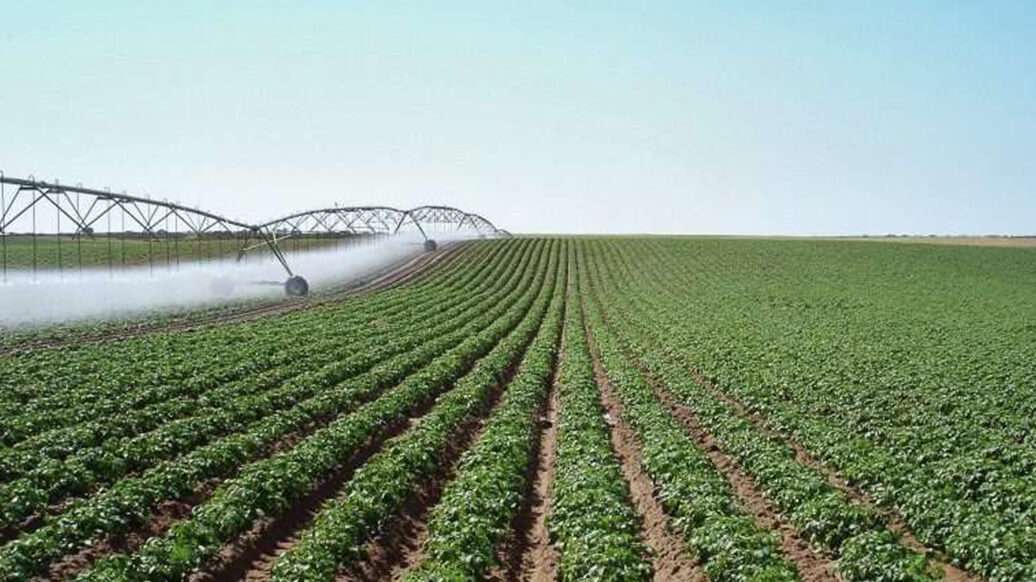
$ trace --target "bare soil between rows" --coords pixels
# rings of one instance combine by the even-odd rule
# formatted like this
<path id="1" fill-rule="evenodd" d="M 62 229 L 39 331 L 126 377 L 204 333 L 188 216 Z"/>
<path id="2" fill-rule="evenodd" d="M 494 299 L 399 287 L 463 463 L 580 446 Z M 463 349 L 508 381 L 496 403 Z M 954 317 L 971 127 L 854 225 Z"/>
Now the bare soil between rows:
<path id="1" fill-rule="evenodd" d="M 780 548 L 784 556 L 794 564 L 804 582 L 838 581 L 836 560 L 813 549 L 799 534 L 796 528 L 783 518 L 734 459 L 722 451 L 714 437 L 701 424 L 692 410 L 676 401 L 660 382 L 633 357 L 626 354 L 640 372 L 658 399 L 681 424 L 700 450 L 706 454 L 712 464 L 728 482 L 741 507 L 750 514 L 758 527 L 777 533 Z M 593 349 L 595 372 L 607 383 L 607 378 L 597 352 Z"/>
<path id="2" fill-rule="evenodd" d="M 835 470 L 831 468 L 812 455 L 802 444 L 792 437 L 772 428 L 767 420 L 761 415 L 750 410 L 740 401 L 721 390 L 699 370 L 691 367 L 690 371 L 697 382 L 729 406 L 741 418 L 752 424 L 755 428 L 767 436 L 785 444 L 794 451 L 796 461 L 820 473 L 832 487 L 840 491 L 853 501 L 881 516 L 890 530 L 898 535 L 905 546 L 927 556 L 931 563 L 942 570 L 945 578 L 949 582 L 976 582 L 983 579 L 952 564 L 943 553 L 922 543 L 914 534 L 904 518 L 892 509 L 878 505 L 867 493 L 853 486 Z"/>
<path id="3" fill-rule="evenodd" d="M 477 414 L 457 427 L 446 448 L 439 457 L 438 470 L 422 482 L 412 491 L 401 512 L 395 516 L 384 529 L 364 546 L 364 559 L 343 568 L 336 577 L 336 582 L 367 582 L 402 579 L 408 572 L 417 567 L 426 559 L 425 544 L 428 534 L 428 521 L 432 510 L 440 499 L 446 487 L 456 475 L 457 466 L 464 452 L 477 443 L 485 429 L 485 425 L 498 407 L 507 388 L 511 383 L 529 346 L 525 344 L 521 356 L 506 369 L 501 380 L 495 384 Z"/>
<path id="4" fill-rule="evenodd" d="M 812 548 L 800 535 L 797 529 L 787 519 L 782 516 L 744 471 L 736 460 L 722 451 L 716 439 L 701 425 L 693 411 L 688 407 L 678 402 L 659 384 L 652 382 L 655 394 L 686 429 L 700 449 L 704 451 L 712 463 L 727 480 L 741 505 L 753 518 L 759 527 L 777 533 L 781 552 L 793 563 L 805 582 L 824 582 L 838 580 L 836 560 Z"/>
<path id="5" fill-rule="evenodd" d="M 114 553 L 133 553 L 150 538 L 163 535 L 176 523 L 189 517 L 195 507 L 205 502 L 222 483 L 235 477 L 238 471 L 249 464 L 264 460 L 291 449 L 317 431 L 334 421 L 339 416 L 327 416 L 316 420 L 265 447 L 261 454 L 247 461 L 225 477 L 209 479 L 190 496 L 184 499 L 167 499 L 160 502 L 153 508 L 151 517 L 144 523 L 123 533 L 107 537 L 92 545 L 67 555 L 55 561 L 49 569 L 49 580 L 67 579 L 85 570 L 98 560 Z M 366 403 L 380 397 L 382 392 L 362 401 Z M 202 580 L 211 564 L 201 570 L 200 574 Z M 221 568 L 225 566 L 219 558 L 215 563 Z M 247 533 L 242 539 L 255 532 L 260 526 Z M 384 430 L 393 431 L 391 425 Z M 266 526 L 272 520 L 259 525 Z M 220 557 L 225 556 L 221 550 Z"/>
<path id="6" fill-rule="evenodd" d="M 488 579 L 510 582 L 549 582 L 557 579 L 558 559 L 556 548 L 551 544 L 547 523 L 550 512 L 551 489 L 554 479 L 557 444 L 559 407 L 558 378 L 564 351 L 563 346 L 555 358 L 553 371 L 542 409 L 538 413 L 538 432 L 532 458 L 526 477 L 528 488 L 523 503 L 512 524 L 512 533 L 497 550 L 498 566 L 488 573 Z"/>
<path id="7" fill-rule="evenodd" d="M 304 497 L 292 505 L 287 512 L 277 517 L 263 520 L 243 535 L 221 548 L 216 558 L 199 571 L 190 577 L 191 582 L 203 582 L 229 580 L 264 580 L 269 578 L 273 565 L 278 557 L 295 545 L 303 528 L 310 523 L 321 505 L 338 494 L 357 469 L 379 450 L 386 440 L 402 432 L 408 424 L 404 421 L 387 426 Z"/>
<path id="8" fill-rule="evenodd" d="M 193 582 L 216 580 L 265 580 L 269 578 L 275 561 L 294 546 L 299 540 L 299 535 L 311 522 L 322 505 L 340 494 L 354 474 L 373 456 L 383 450 L 387 441 L 406 432 L 433 407 L 436 398 L 428 398 L 409 413 L 408 417 L 385 426 L 328 477 L 282 515 L 264 520 L 242 535 L 222 548 L 217 557 L 192 578 Z M 383 392 L 376 397 L 366 401 L 371 402 L 385 393 Z"/>
<path id="9" fill-rule="evenodd" d="M 642 522 L 642 538 L 650 549 L 654 580 L 658 582 L 682 581 L 695 582 L 706 582 L 708 578 L 701 565 L 693 556 L 683 539 L 673 528 L 661 502 L 657 497 L 655 487 L 644 467 L 641 446 L 635 433 L 624 420 L 621 404 L 616 396 L 596 353 L 592 353 L 595 379 L 600 391 L 601 401 L 605 411 L 613 449 L 620 462 L 622 472 L 628 484 L 633 505 Z"/>
<path id="10" fill-rule="evenodd" d="M 112 554 L 136 552 L 149 538 L 163 535 L 175 524 L 189 516 L 192 508 L 208 499 L 218 484 L 218 480 L 210 480 L 197 487 L 186 499 L 166 500 L 159 503 L 145 523 L 128 531 L 108 536 L 93 544 L 63 557 L 50 565 L 45 576 L 40 576 L 37 580 L 69 580 L 91 567 L 100 559 Z"/>

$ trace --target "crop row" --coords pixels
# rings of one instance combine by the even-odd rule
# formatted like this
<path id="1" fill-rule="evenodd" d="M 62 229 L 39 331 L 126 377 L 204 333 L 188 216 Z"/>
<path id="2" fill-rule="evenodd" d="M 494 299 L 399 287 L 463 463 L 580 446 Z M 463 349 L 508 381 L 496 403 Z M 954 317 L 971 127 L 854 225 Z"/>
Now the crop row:
<path id="1" fill-rule="evenodd" d="M 1036 383 L 1029 363 L 1036 355 L 1024 320 L 1030 299 L 1012 279 L 1019 274 L 1017 260 L 1027 256 L 1009 252 L 982 252 L 977 258 L 967 256 L 977 250 L 954 249 L 953 256 L 935 260 L 936 249 L 919 256 L 889 256 L 874 252 L 853 252 L 849 257 L 854 263 L 832 265 L 827 248 L 812 263 L 847 280 L 842 287 L 859 291 L 866 301 L 842 289 L 828 289 L 792 275 L 768 292 L 800 294 L 817 313 L 806 313 L 798 334 L 792 333 L 796 321 L 788 315 L 802 315 L 798 296 L 782 300 L 781 310 L 754 310 L 759 322 L 742 336 L 737 349 L 756 360 L 762 355 L 752 353 L 760 339 L 768 342 L 765 356 L 782 381 L 791 380 L 804 388 L 795 398 L 816 409 L 830 407 L 856 432 L 878 436 L 888 448 L 915 457 L 964 494 L 978 499 L 994 512 L 1028 512 L 1031 518 L 1036 454 L 1031 445 L 1031 418 L 1036 409 Z M 793 249 L 766 258 L 785 264 L 798 259 Z M 798 353 L 792 361 L 808 356 L 809 367 L 798 365 L 776 367 Z M 968 474 L 982 473 L 983 490 L 969 491 L 975 484 Z M 878 258 L 880 271 L 902 271 L 911 277 L 873 271 Z M 684 260 L 665 247 L 668 262 Z M 988 309 L 969 309 L 976 302 L 988 303 Z M 982 260 L 980 277 L 970 262 Z M 738 260 L 752 259 L 751 253 L 741 251 Z M 799 340 L 808 332 L 808 352 Z M 1000 478 L 1010 481 L 1007 487 L 998 487 Z M 873 410 L 888 410 L 892 414 L 872 414 Z M 734 278 L 745 279 L 745 274 L 734 271 Z M 716 316 L 727 316 L 726 310 L 718 310 Z"/>
<path id="2" fill-rule="evenodd" d="M 462 428 L 481 416 L 490 405 L 493 393 L 509 382 L 509 371 L 518 366 L 517 376 L 548 377 L 555 329 L 541 325 L 549 308 L 559 311 L 562 302 L 554 297 L 564 270 L 558 266 L 558 254 L 555 250 L 546 273 L 547 279 L 529 317 L 510 335 L 501 342 L 449 391 L 437 401 L 435 407 L 409 431 L 389 442 L 384 450 L 362 467 L 348 484 L 344 495 L 325 504 L 297 544 L 281 557 L 274 567 L 272 580 L 285 582 L 322 581 L 335 580 L 335 571 L 362 556 L 362 547 L 390 518 L 401 510 L 404 503 L 419 484 L 441 471 L 444 454 Z"/>
<path id="3" fill-rule="evenodd" d="M 436 271 L 436 275 L 414 283 L 403 293 L 396 289 L 345 300 L 354 309 L 339 309 L 338 305 L 318 307 L 304 312 L 248 324 L 204 330 L 195 334 L 155 334 L 125 342 L 90 345 L 20 355 L 4 362 L 7 373 L 0 381 L 5 389 L 0 394 L 3 418 L 13 414 L 57 408 L 103 404 L 106 396 L 123 393 L 130 386 L 144 398 L 148 395 L 141 388 L 186 383 L 215 385 L 263 368 L 268 358 L 276 359 L 284 348 L 304 348 L 306 344 L 292 341 L 298 335 L 290 332 L 316 332 L 322 325 L 333 324 L 358 328 L 369 321 L 368 315 L 413 307 L 415 302 L 427 301 L 428 295 L 420 290 L 448 292 L 460 284 L 460 276 L 470 277 L 473 273 L 472 265 L 489 265 L 492 255 L 502 252 L 508 245 L 489 247 L 474 245 L 460 249 L 456 260 Z M 265 342 L 248 341 L 257 333 L 266 333 Z M 89 383 L 94 390 L 81 390 L 84 382 Z"/>
<path id="4" fill-rule="evenodd" d="M 701 562 L 710 579 L 715 581 L 757 579 L 774 580 L 797 580 L 797 571 L 781 556 L 773 533 L 761 529 L 739 506 L 728 482 L 658 399 L 640 372 L 623 354 L 611 330 L 605 324 L 596 302 L 587 301 L 593 341 L 607 376 L 622 406 L 622 415 L 639 437 L 646 471 L 658 489 L 660 500 Z M 590 289 L 583 287 L 584 298 Z"/>
<path id="5" fill-rule="evenodd" d="M 639 537 L 639 521 L 632 508 L 626 483 L 610 443 L 609 430 L 605 423 L 584 326 L 584 318 L 577 285 L 577 277 L 569 290 L 562 355 L 557 386 L 559 402 L 557 444 L 554 479 L 551 489 L 551 509 L 547 523 L 551 539 L 559 554 L 559 576 L 565 580 L 651 580 L 651 568 L 647 558 L 647 551 Z"/>
<path id="6" fill-rule="evenodd" d="M 656 321 L 657 312 L 637 308 L 625 294 L 623 272 L 630 268 L 613 249 L 589 260 L 586 269 L 594 274 L 595 299 L 603 304 L 610 328 L 620 331 L 616 335 L 632 360 L 641 364 L 662 383 L 669 392 L 692 410 L 723 451 L 735 458 L 756 484 L 790 521 L 804 538 L 840 558 L 837 569 L 845 580 L 931 580 L 926 558 L 899 545 L 873 512 L 854 504 L 842 493 L 831 486 L 823 474 L 797 462 L 792 449 L 761 432 L 698 382 L 686 365 L 669 352 L 689 330 L 663 325 Z"/>
<path id="7" fill-rule="evenodd" d="M 360 377 L 333 391 L 343 403 L 335 413 L 340 414 L 353 410 L 315 432 L 293 448 L 247 466 L 237 476 L 222 483 L 208 501 L 196 508 L 191 518 L 173 526 L 165 536 L 150 540 L 133 556 L 113 556 L 99 562 L 93 571 L 83 577 L 89 580 L 179 580 L 216 553 L 222 545 L 245 532 L 261 517 L 281 514 L 364 445 L 412 413 L 443 390 L 523 318 L 543 281 L 542 267 L 534 267 L 523 272 L 522 295 L 515 304 L 507 300 L 483 314 L 459 332 L 442 337 L 390 364 L 374 369 L 381 377 Z M 356 409 L 361 396 L 371 392 L 371 385 L 386 387 L 404 381 L 380 397 Z"/>
<path id="8" fill-rule="evenodd" d="M 218 387 L 191 382 L 167 395 L 159 404 L 147 406 L 137 400 L 141 390 L 136 390 L 108 399 L 121 413 L 117 416 L 71 426 L 64 430 L 54 430 L 20 442 L 14 446 L 0 451 L 0 478 L 7 480 L 33 470 L 47 470 L 47 459 L 59 460 L 71 453 L 99 445 L 112 438 L 130 436 L 149 430 L 165 422 L 194 415 L 207 405 L 222 406 L 230 396 L 240 393 L 255 392 L 274 387 L 292 378 L 324 366 L 332 366 L 348 346 L 359 348 L 375 343 L 374 338 L 391 336 L 420 317 L 426 317 L 431 310 L 424 308 L 419 310 L 407 309 L 398 314 L 380 315 L 379 321 L 390 321 L 391 325 L 368 326 L 356 331 L 346 328 L 314 343 L 320 349 L 308 354 L 284 350 L 292 359 L 278 364 L 269 369 Z M 460 300 L 434 296 L 429 299 L 441 310 Z M 472 290 L 473 296 L 488 293 L 489 281 L 499 281 L 492 277 Z M 515 267 L 501 260 L 496 266 L 498 273 Z M 363 309 L 360 314 L 368 320 L 379 312 Z M 261 343 L 265 337 L 252 338 Z M 58 466 L 53 466 L 55 471 L 65 470 Z"/>
<path id="9" fill-rule="evenodd" d="M 969 383 L 986 384 L 985 378 L 968 376 L 970 353 L 940 351 L 957 337 L 944 335 L 933 342 L 942 348 L 934 352 L 917 332 L 926 326 L 906 327 L 887 319 L 886 309 L 898 315 L 902 308 L 885 303 L 885 296 L 874 292 L 867 298 L 882 302 L 875 306 L 860 303 L 853 327 L 838 326 L 843 312 L 826 311 L 787 322 L 789 307 L 776 310 L 752 309 L 757 325 L 740 329 L 735 342 L 723 330 L 745 316 L 746 306 L 713 309 L 697 334 L 665 335 L 675 353 L 703 368 L 715 383 L 767 419 L 774 428 L 793 436 L 816 456 L 885 505 L 897 510 L 923 542 L 946 552 L 955 562 L 995 580 L 1014 580 L 1029 576 L 1036 561 L 1036 533 L 1033 529 L 1033 477 L 1021 445 L 975 422 L 949 423 L 943 413 L 966 407 L 976 415 L 997 406 L 1004 386 L 989 386 L 985 402 L 967 397 Z M 671 330 L 703 318 L 701 308 L 689 310 L 698 300 L 679 299 L 652 285 L 637 295 L 647 310 L 664 316 Z M 682 287 L 703 276 L 678 267 L 677 259 L 662 247 L 658 252 L 665 260 L 654 271 L 679 273 L 666 287 Z M 917 276 L 933 266 L 921 263 L 909 285 L 929 289 L 924 302 L 960 301 L 949 292 L 930 288 L 936 280 Z M 968 332 L 998 345 L 1002 341 L 990 333 L 1010 335 L 1009 327 L 997 315 Z M 951 324 L 953 317 L 977 319 L 968 309 L 932 316 L 941 326 Z M 792 281 L 787 291 L 793 298 L 812 292 L 808 281 Z M 950 392 L 931 381 L 957 373 L 960 388 Z M 1015 376 L 1017 367 L 1003 354 L 987 356 L 1008 366 L 1002 376 Z M 1024 403 L 1027 383 L 1021 378 L 1015 400 Z M 637 269 L 646 268 L 644 253 L 636 254 Z M 886 370 L 895 375 L 896 384 L 884 385 Z M 916 343 L 904 347 L 897 331 Z M 854 281 L 860 276 L 850 269 L 842 275 Z M 884 328 L 878 329 L 868 319 L 875 318 Z M 930 369 L 928 362 L 938 363 L 943 369 Z M 850 343 L 859 334 L 866 343 Z M 839 294 L 825 290 L 823 297 Z M 1005 423 L 1013 413 L 1003 413 Z"/>
<path id="10" fill-rule="evenodd" d="M 555 292 L 541 331 L 530 347 L 518 373 L 509 384 L 500 404 L 485 426 L 479 439 L 460 459 L 456 476 L 445 489 L 439 502 L 431 512 L 424 550 L 426 561 L 405 579 L 409 582 L 482 578 L 495 562 L 497 548 L 511 531 L 511 525 L 521 507 L 529 486 L 529 466 L 533 462 L 538 433 L 538 421 L 550 383 L 566 305 L 571 296 L 570 290 L 560 291 L 562 279 L 568 281 L 566 289 L 570 289 L 574 266 L 571 261 L 571 245 L 567 245 L 565 268 L 559 272 L 559 290 Z"/>
<path id="11" fill-rule="evenodd" d="M 444 335 L 420 348 L 394 357 L 367 372 L 301 403 L 266 418 L 247 431 L 220 439 L 172 462 L 162 463 L 136 477 L 121 480 L 111 488 L 89 498 L 75 502 L 57 519 L 45 519 L 42 527 L 11 542 L 0 549 L 0 580 L 16 580 L 43 567 L 49 561 L 86 543 L 97 536 L 122 531 L 146 519 L 153 504 L 161 500 L 182 498 L 205 480 L 227 476 L 237 472 L 242 463 L 260 456 L 276 442 L 311 425 L 332 419 L 402 380 L 501 315 L 531 284 L 533 270 L 513 274 L 523 282 L 496 306 L 457 331 Z"/>
<path id="12" fill-rule="evenodd" d="M 360 373 L 393 355 L 415 348 L 423 342 L 461 326 L 465 321 L 465 313 L 477 313 L 489 307 L 494 300 L 477 295 L 441 312 L 434 312 L 424 320 L 413 323 L 411 330 L 385 337 L 371 336 L 366 347 L 346 358 L 314 371 L 300 373 L 280 386 L 258 392 L 249 386 L 238 398 L 213 399 L 210 406 L 202 407 L 203 401 L 195 401 L 192 418 L 167 422 L 151 432 L 94 449 L 81 442 L 76 453 L 63 462 L 41 465 L 23 478 L 0 486 L 0 527 L 9 527 L 67 495 L 85 492 L 97 484 L 109 483 L 129 473 L 146 469 L 158 461 L 183 455 L 216 437 L 244 430 L 274 412 L 316 395 L 322 389 Z M 503 266 L 508 266 L 508 261 L 500 261 Z"/>
<path id="13" fill-rule="evenodd" d="M 294 361 L 216 388 L 211 386 L 200 387 L 197 383 L 190 383 L 188 388 L 182 388 L 179 397 L 151 406 L 140 407 L 135 397 L 142 391 L 136 390 L 109 399 L 124 409 L 117 418 L 71 426 L 66 430 L 55 430 L 21 442 L 0 453 L 0 476 L 8 479 L 40 465 L 47 458 L 60 459 L 69 453 L 100 444 L 109 438 L 134 434 L 148 430 L 159 423 L 180 417 L 194 411 L 190 406 L 208 401 L 217 402 L 242 389 L 259 390 L 272 387 L 304 372 L 333 364 L 341 355 L 332 345 L 318 341 L 316 345 L 328 348 L 300 360 L 297 353 Z M 369 326 L 370 331 L 357 333 L 348 328 L 336 333 L 326 334 L 329 338 L 323 342 L 340 341 L 342 337 L 350 337 L 358 347 L 372 343 L 371 339 L 378 336 L 386 336 L 421 317 L 428 317 L 429 309 L 419 311 L 407 310 L 395 317 L 391 326 Z M 496 267 L 500 273 L 515 267 L 501 260 Z M 365 318 L 375 317 L 376 311 L 361 310 Z M 472 291 L 476 294 L 488 292 L 483 284 Z M 439 298 L 439 307 L 443 306 L 442 298 L 432 297 L 432 302 Z M 266 337 L 260 336 L 254 340 L 262 342 Z M 445 303 L 447 308 L 451 302 L 447 296 Z"/>
<path id="14" fill-rule="evenodd" d="M 6 406 L 0 431 L 6 444 L 12 444 L 42 431 L 100 418 L 115 411 L 124 410 L 123 403 L 135 408 L 166 400 L 183 392 L 194 393 L 260 372 L 267 368 L 328 352 L 321 344 L 329 341 L 339 343 L 356 332 L 362 332 L 373 317 L 390 322 L 394 316 L 430 306 L 449 286 L 433 285 L 421 290 L 414 289 L 409 297 L 388 293 L 378 294 L 353 303 L 354 309 L 318 309 L 311 313 L 290 316 L 248 325 L 204 331 L 185 345 L 183 334 L 164 335 L 101 346 L 90 346 L 73 351 L 61 350 L 59 362 L 55 351 L 4 362 L 6 381 L 16 384 L 17 390 L 33 389 L 39 395 L 31 400 L 17 399 Z M 327 340 L 321 332 L 330 325 L 343 331 Z M 292 342 L 298 336 L 313 335 L 314 342 Z M 95 364 L 101 368 L 97 373 L 89 373 L 83 368 Z M 462 271 L 453 274 L 472 276 L 474 271 Z M 449 284 L 451 276 L 436 279 Z"/>

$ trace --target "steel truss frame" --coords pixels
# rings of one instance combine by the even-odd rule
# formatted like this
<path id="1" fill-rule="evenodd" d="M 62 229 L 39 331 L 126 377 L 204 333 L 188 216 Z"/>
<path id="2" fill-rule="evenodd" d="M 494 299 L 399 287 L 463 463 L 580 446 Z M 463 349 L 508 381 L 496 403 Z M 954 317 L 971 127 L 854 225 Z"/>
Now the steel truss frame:
<path id="1" fill-rule="evenodd" d="M 304 235 L 354 236 L 359 235 L 395 235 L 407 224 L 415 226 L 425 240 L 430 240 L 425 226 L 456 225 L 456 232 L 467 228 L 482 236 L 511 236 L 483 216 L 448 206 L 428 205 L 406 210 L 385 206 L 355 206 L 323 208 L 299 212 L 258 224 L 251 224 L 200 209 L 188 207 L 175 202 L 58 183 L 8 177 L 0 173 L 0 189 L 10 185 L 14 190 L 5 188 L 0 199 L 0 238 L 12 234 L 11 227 L 26 214 L 41 206 L 52 208 L 57 212 L 59 228 L 62 217 L 69 221 L 75 236 L 92 236 L 100 221 L 117 210 L 125 214 L 140 231 L 141 236 L 168 236 L 165 226 L 170 222 L 187 227 L 184 233 L 201 237 L 222 234 L 243 240 L 238 257 L 253 249 L 266 248 L 275 256 L 290 277 L 295 276 L 278 242 L 287 238 Z"/>

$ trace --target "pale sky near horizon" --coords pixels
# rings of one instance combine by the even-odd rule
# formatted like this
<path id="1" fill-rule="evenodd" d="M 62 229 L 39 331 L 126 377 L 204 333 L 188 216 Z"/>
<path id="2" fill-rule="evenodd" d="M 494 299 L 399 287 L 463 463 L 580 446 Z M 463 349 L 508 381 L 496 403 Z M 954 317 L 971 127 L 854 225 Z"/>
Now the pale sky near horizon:
<path id="1" fill-rule="evenodd" d="M 628 232 L 762 234 L 955 233 L 1036 234 L 1036 2 L 535 2 L 59 2 L 14 0 L 0 11 L 0 171 L 165 197 L 250 221 L 334 203 L 409 206 L 441 202 L 477 212 L 515 232 Z"/>

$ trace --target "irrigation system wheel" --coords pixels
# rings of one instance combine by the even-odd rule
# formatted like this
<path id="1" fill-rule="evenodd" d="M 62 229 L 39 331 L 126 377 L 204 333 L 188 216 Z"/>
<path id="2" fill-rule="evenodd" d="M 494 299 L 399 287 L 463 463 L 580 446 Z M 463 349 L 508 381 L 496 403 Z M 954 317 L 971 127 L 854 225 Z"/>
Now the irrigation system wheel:
<path id="1" fill-rule="evenodd" d="M 288 278 L 284 285 L 286 294 L 289 296 L 304 296 L 308 294 L 309 288 L 308 282 L 301 276 L 296 275 Z"/>
<path id="2" fill-rule="evenodd" d="M 437 250 L 437 244 L 435 240 L 431 239 L 424 240 L 424 250 L 427 252 L 432 252 Z"/>

